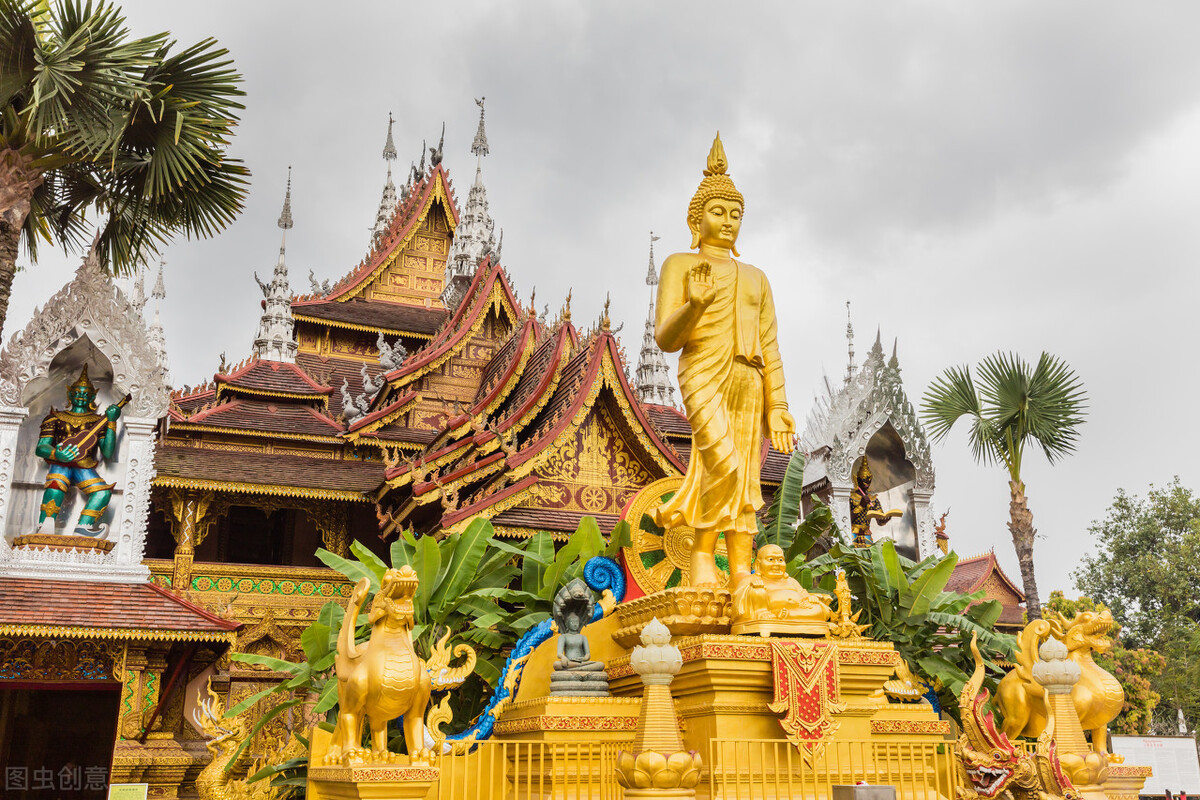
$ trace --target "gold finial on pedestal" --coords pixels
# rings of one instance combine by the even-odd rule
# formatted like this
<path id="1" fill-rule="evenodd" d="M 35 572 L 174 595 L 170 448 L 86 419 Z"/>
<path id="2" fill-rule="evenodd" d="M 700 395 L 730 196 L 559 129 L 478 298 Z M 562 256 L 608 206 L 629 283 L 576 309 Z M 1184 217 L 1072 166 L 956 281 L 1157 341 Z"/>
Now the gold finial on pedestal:
<path id="1" fill-rule="evenodd" d="M 617 778 L 627 798 L 693 797 L 700 778 L 701 756 L 694 751 L 685 751 L 679 733 L 674 703 L 669 687 L 674 677 L 682 667 L 682 657 L 679 649 L 670 643 L 670 631 L 656 618 L 645 626 L 641 634 L 642 645 L 634 648 L 629 662 L 645 684 L 633 752 L 623 751 L 618 755 Z"/>

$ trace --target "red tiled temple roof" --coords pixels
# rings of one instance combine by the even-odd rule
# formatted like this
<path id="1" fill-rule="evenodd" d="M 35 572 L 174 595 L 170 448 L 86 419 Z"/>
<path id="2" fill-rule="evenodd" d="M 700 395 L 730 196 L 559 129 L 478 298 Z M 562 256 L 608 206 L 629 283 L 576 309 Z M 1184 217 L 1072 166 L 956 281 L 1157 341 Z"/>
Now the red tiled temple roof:
<path id="1" fill-rule="evenodd" d="M 232 632 L 241 627 L 240 623 L 221 618 L 154 584 L 133 584 L 68 580 L 49 580 L 18 578 L 0 578 L 0 634 L 12 635 L 36 626 L 41 634 L 89 638 L 232 641 Z"/>
<path id="2" fill-rule="evenodd" d="M 310 406 L 293 402 L 238 398 L 203 409 L 176 423 L 180 428 L 192 425 L 223 428 L 234 430 L 246 430 L 306 436 L 335 437 L 341 434 L 344 429 L 339 423 Z"/>
<path id="3" fill-rule="evenodd" d="M 378 299 L 369 301 L 357 298 L 344 302 L 323 300 L 293 301 L 293 313 L 298 319 L 332 323 L 361 328 L 380 329 L 389 334 L 431 337 L 447 318 L 448 312 L 443 308 L 427 308 Z"/>
<path id="4" fill-rule="evenodd" d="M 584 412 L 598 382 L 606 381 L 622 410 L 613 421 L 618 425 L 638 426 L 646 438 L 634 446 L 658 451 L 650 454 L 669 469 L 684 470 L 676 454 L 654 430 L 624 377 L 618 346 L 611 332 L 601 331 L 569 358 L 546 406 L 524 427 L 511 451 L 506 451 L 499 473 L 496 468 L 496 460 L 486 449 L 478 451 L 474 445 L 493 441 L 498 433 L 492 430 L 478 432 L 475 428 L 464 438 L 418 457 L 414 463 L 424 470 L 443 453 L 453 454 L 420 484 L 413 487 L 398 479 L 410 472 L 407 464 L 389 471 L 388 478 L 403 505 L 402 517 L 442 496 L 435 489 L 455 484 L 458 490 L 477 486 L 459 507 L 441 514 L 441 528 L 448 528 L 499 503 L 531 486 L 539 479 L 530 471 L 564 431 Z M 554 511 L 524 513 L 520 508 L 505 509 L 511 527 L 534 525 L 539 513 L 554 521 L 554 531 L 574 530 L 581 515 Z M 562 328 L 555 334 L 561 347 L 568 337 Z M 506 404 L 506 411 L 520 400 L 516 396 Z M 525 371 L 535 366 L 532 358 Z"/>
<path id="5" fill-rule="evenodd" d="M 215 382 L 235 388 L 263 392 L 270 392 L 309 396 L 329 395 L 334 389 L 330 386 L 320 384 L 314 380 L 301 368 L 295 364 L 255 359 L 227 374 L 217 373 L 214 377 Z"/>
<path id="6" fill-rule="evenodd" d="M 384 462 L 315 458 L 286 454 L 219 450 L 163 445 L 156 448 L 155 463 L 157 473 L 154 483 L 159 485 L 224 484 L 231 490 L 238 490 L 236 486 L 289 487 L 310 491 L 281 493 L 307 496 L 330 495 L 330 499 L 362 499 L 383 482 Z M 347 493 L 362 496 L 346 497 Z"/>
<path id="7" fill-rule="evenodd" d="M 530 315 L 516 328 L 490 360 L 481 377 L 480 385 L 471 412 L 478 413 L 495 403 L 504 401 L 505 392 L 511 392 L 513 383 L 521 377 L 517 373 L 526 352 L 535 346 L 537 327 L 536 318 Z"/>
<path id="8" fill-rule="evenodd" d="M 690 441 L 692 434 L 691 427 L 684 413 L 676 407 L 645 403 L 643 405 L 647 416 L 659 431 L 670 437 L 687 437 Z"/>
<path id="9" fill-rule="evenodd" d="M 612 514 L 600 514 L 552 509 L 511 508 L 504 511 L 491 518 L 495 526 L 527 528 L 556 532 L 570 533 L 575 531 L 584 516 L 593 516 L 602 531 L 611 531 L 619 521 L 619 516 Z"/>
<path id="10" fill-rule="evenodd" d="M 968 594 L 979 590 L 991 574 L 995 573 L 1006 586 L 1024 603 L 1024 594 L 1006 574 L 1000 566 L 993 551 L 989 549 L 987 553 L 961 560 L 957 564 L 946 586 L 947 590 Z"/>

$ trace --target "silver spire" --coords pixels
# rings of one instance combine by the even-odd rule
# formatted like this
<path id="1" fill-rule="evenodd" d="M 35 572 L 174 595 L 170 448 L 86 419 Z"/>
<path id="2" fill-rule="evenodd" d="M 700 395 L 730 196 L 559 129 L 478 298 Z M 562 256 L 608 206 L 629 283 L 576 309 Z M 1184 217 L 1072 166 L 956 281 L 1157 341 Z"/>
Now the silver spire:
<path id="1" fill-rule="evenodd" d="M 851 381 L 856 373 L 857 369 L 855 363 L 854 338 L 854 333 L 851 318 L 850 310 L 851 302 L 846 300 L 847 318 L 846 335 L 848 343 L 848 362 L 846 374 L 844 378 L 844 384 L 848 385 Z"/>
<path id="2" fill-rule="evenodd" d="M 277 226 L 285 231 L 292 228 L 294 223 L 292 218 L 290 193 L 291 183 L 291 166 L 288 166 L 288 172 L 287 187 L 283 206 L 280 217 L 277 222 Z"/>
<path id="3" fill-rule="evenodd" d="M 255 356 L 264 360 L 294 363 L 297 347 L 294 337 L 294 321 L 291 310 L 291 295 L 285 258 L 286 231 L 293 227 L 290 200 L 291 167 L 289 174 L 283 210 L 277 224 L 284 232 L 277 263 L 270 283 L 264 283 L 254 274 L 255 279 L 264 295 L 263 311 L 253 349 Z"/>
<path id="4" fill-rule="evenodd" d="M 480 123 L 471 150 L 477 157 L 476 175 L 452 242 L 447 262 L 445 284 L 442 301 L 447 307 L 454 307 L 461 298 L 483 259 L 491 253 L 494 261 L 498 260 L 500 247 L 496 240 L 494 222 L 489 213 L 487 194 L 482 177 L 482 158 L 489 153 L 484 126 L 483 97 L 475 101 L 480 108 Z"/>
<path id="5" fill-rule="evenodd" d="M 396 148 L 394 144 L 393 135 L 393 129 L 394 119 L 391 113 L 389 112 L 388 132 L 382 156 L 388 162 L 395 160 L 398 156 Z"/>
<path id="6" fill-rule="evenodd" d="M 649 309 L 645 327 L 642 345 L 635 374 L 636 380 L 636 389 L 639 399 L 644 403 L 670 406 L 674 405 L 673 395 L 674 389 L 670 376 L 670 370 L 664 355 L 655 339 L 655 313 L 656 287 L 658 283 L 658 274 L 654 259 L 653 243 L 660 238 L 651 232 L 648 269 L 646 283 L 651 287 Z"/>
<path id="7" fill-rule="evenodd" d="M 488 142 L 486 136 L 484 118 L 484 108 L 485 96 L 475 100 L 480 110 L 480 115 L 479 124 L 471 148 L 471 152 L 480 158 L 489 154 Z"/>
<path id="8" fill-rule="evenodd" d="M 372 246 L 378 246 L 389 226 L 395 213 L 398 202 L 397 192 L 392 177 L 391 161 L 397 159 L 397 153 L 394 143 L 392 131 L 394 120 L 389 111 L 388 133 L 383 153 L 383 157 L 387 164 L 387 176 L 372 231 Z"/>
<path id="9" fill-rule="evenodd" d="M 150 296 L 155 300 L 154 316 L 149 327 L 149 343 L 163 371 L 165 380 L 168 366 L 164 332 L 161 319 L 161 301 L 165 299 L 166 295 L 163 269 L 166 261 L 160 261 L 156 280 Z"/>

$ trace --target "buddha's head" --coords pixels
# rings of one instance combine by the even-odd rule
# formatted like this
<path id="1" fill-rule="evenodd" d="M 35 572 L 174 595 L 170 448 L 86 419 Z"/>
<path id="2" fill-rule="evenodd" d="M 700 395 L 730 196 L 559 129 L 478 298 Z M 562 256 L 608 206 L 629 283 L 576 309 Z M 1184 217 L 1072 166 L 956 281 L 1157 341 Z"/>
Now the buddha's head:
<path id="1" fill-rule="evenodd" d="M 755 571 L 766 579 L 778 579 L 786 577 L 786 558 L 783 550 L 779 545 L 769 544 L 758 548 L 755 564 Z"/>
<path id="2" fill-rule="evenodd" d="M 729 250 L 736 256 L 736 242 L 744 209 L 744 199 L 727 173 L 727 162 L 718 132 L 711 148 L 703 178 L 689 205 L 687 219 L 692 235 L 692 248 L 697 248 L 702 243 Z"/>

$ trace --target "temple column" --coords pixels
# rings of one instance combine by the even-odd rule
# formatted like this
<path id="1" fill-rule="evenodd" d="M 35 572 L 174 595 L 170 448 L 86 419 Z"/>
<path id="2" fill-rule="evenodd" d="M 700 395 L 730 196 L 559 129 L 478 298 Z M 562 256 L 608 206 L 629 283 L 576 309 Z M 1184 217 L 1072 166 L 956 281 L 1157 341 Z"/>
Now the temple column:
<path id="1" fill-rule="evenodd" d="M 176 542 L 172 587 L 178 592 L 187 591 L 191 585 L 191 574 L 195 549 L 202 543 L 211 527 L 228 509 L 223 499 L 218 500 L 214 492 L 179 489 L 171 489 L 168 494 L 168 517 L 173 538 Z"/>
<path id="2" fill-rule="evenodd" d="M 0 410 L 0 558 L 9 551 L 9 543 L 6 535 L 7 519 L 12 500 L 12 488 L 13 472 L 16 456 L 17 440 L 20 426 L 28 414 L 28 409 L 21 407 L 2 406 Z M 31 531 L 35 521 L 30 521 Z"/>
<path id="3" fill-rule="evenodd" d="M 830 507 L 837 525 L 848 543 L 853 541 L 853 536 L 851 532 L 850 509 L 850 500 L 853 489 L 849 486 L 832 485 L 831 490 Z"/>
<path id="4" fill-rule="evenodd" d="M 912 489 L 910 494 L 912 499 L 915 525 L 917 532 L 918 558 L 921 559 L 940 552 L 937 541 L 931 503 L 933 492 L 916 489 Z"/>
<path id="5" fill-rule="evenodd" d="M 126 464 L 124 475 L 117 480 L 119 492 L 114 495 L 111 503 L 120 503 L 113 510 L 112 520 L 115 531 L 110 537 L 116 542 L 112 554 L 119 569 L 134 577 L 149 578 L 148 569 L 143 565 L 150 500 L 151 484 L 155 476 L 154 459 L 157 419 L 128 416 L 121 418 L 124 429 L 121 458 Z"/>

